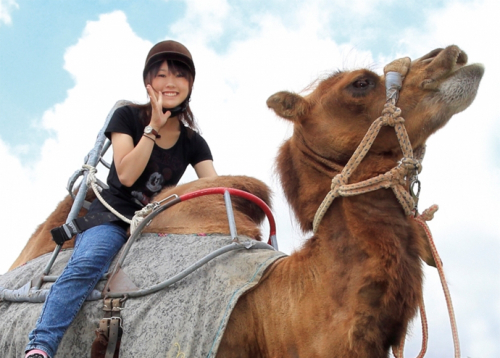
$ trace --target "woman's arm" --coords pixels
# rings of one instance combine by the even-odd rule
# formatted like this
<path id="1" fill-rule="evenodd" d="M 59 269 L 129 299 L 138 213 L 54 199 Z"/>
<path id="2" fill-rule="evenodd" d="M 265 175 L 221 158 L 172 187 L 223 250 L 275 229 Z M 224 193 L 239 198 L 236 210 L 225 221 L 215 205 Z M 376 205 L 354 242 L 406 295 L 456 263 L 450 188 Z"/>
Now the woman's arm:
<path id="1" fill-rule="evenodd" d="M 118 177 L 122 184 L 128 187 L 132 186 L 143 172 L 150 158 L 152 150 L 154 146 L 154 136 L 148 136 L 144 135 L 136 146 L 134 147 L 132 136 L 122 133 L 113 132 L 111 135 L 111 139 L 113 151 L 113 158 Z"/>
<path id="2" fill-rule="evenodd" d="M 200 162 L 193 166 L 198 177 L 199 178 L 209 177 L 213 177 L 218 176 L 215 170 L 212 160 L 205 160 Z"/>
<path id="3" fill-rule="evenodd" d="M 132 137 L 126 134 L 112 132 L 111 139 L 113 150 L 113 158 L 119 179 L 122 184 L 128 187 L 132 186 L 144 171 L 150 158 L 155 141 L 154 135 L 144 135 L 134 148 Z M 150 97 L 152 108 L 152 112 L 150 125 L 158 132 L 165 124 L 170 116 L 170 112 L 163 113 L 162 106 L 162 98 L 160 93 L 156 93 L 149 84 L 147 90 Z"/>

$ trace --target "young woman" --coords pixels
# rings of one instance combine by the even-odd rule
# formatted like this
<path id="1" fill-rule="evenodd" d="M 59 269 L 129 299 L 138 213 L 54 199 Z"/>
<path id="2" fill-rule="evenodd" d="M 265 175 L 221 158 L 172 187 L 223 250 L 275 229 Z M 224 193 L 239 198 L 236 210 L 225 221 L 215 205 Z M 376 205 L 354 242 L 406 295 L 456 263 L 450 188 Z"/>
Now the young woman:
<path id="1" fill-rule="evenodd" d="M 144 82 L 151 101 L 145 105 L 131 105 L 118 108 L 113 115 L 105 133 L 111 140 L 113 149 L 113 160 L 107 180 L 109 188 L 102 191 L 102 196 L 116 211 L 129 218 L 144 205 L 150 202 L 152 196 L 166 186 L 176 185 L 189 164 L 193 166 L 199 178 L 217 175 L 213 165 L 212 155 L 206 141 L 195 131 L 196 125 L 189 104 L 195 73 L 195 69 L 191 54 L 182 44 L 174 41 L 164 41 L 153 46 L 147 57 L 143 75 Z M 77 235 L 73 254 L 62 274 L 52 286 L 35 327 L 29 334 L 29 342 L 26 348 L 26 358 L 37 358 L 54 357 L 62 337 L 81 307 L 86 298 L 109 267 L 111 261 L 127 239 L 126 232 L 129 224 L 116 220 L 92 227 Z M 97 215 L 110 213 L 97 198 L 89 208 L 89 214 Z"/>

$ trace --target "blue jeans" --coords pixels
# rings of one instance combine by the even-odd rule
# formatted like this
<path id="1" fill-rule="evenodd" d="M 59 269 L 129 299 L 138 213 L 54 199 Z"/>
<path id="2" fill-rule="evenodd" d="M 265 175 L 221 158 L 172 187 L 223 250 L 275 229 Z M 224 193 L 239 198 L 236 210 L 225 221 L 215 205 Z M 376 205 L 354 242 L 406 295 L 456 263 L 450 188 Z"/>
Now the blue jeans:
<path id="1" fill-rule="evenodd" d="M 106 223 L 87 230 L 76 237 L 74 251 L 67 265 L 56 282 L 52 285 L 34 329 L 29 334 L 29 342 L 25 350 L 40 349 L 46 352 L 50 357 L 54 356 L 66 330 L 74 319 L 87 297 L 92 291 L 98 282 L 107 271 L 112 260 L 126 241 L 126 230 L 116 224 Z"/>

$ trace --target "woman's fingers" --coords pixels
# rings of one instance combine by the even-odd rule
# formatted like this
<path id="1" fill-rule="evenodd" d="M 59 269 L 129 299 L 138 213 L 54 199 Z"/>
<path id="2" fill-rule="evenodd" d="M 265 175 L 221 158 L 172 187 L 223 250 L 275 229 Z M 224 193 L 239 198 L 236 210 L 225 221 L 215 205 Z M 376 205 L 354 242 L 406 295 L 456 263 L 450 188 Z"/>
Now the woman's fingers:
<path id="1" fill-rule="evenodd" d="M 147 85 L 146 88 L 149 95 L 152 106 L 153 111 L 151 121 L 158 125 L 160 129 L 166 122 L 171 115 L 170 110 L 163 113 L 162 98 L 161 92 L 157 92 L 153 89 L 151 85 Z"/>
<path id="2" fill-rule="evenodd" d="M 162 108 L 162 99 L 161 92 L 157 92 L 150 86 L 152 85 L 147 85 L 147 90 L 150 97 L 151 102 L 155 107 L 156 108 Z"/>
<path id="3" fill-rule="evenodd" d="M 156 102 L 157 100 L 156 94 L 155 93 L 151 86 L 152 85 L 147 85 L 146 88 L 151 101 L 154 102 L 152 101 Z"/>

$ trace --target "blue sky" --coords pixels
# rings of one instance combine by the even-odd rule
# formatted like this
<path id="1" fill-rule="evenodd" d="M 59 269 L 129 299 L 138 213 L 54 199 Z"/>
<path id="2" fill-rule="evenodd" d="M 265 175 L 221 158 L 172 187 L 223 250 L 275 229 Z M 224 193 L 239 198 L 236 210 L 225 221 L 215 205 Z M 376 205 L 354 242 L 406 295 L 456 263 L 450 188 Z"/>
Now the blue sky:
<path id="1" fill-rule="evenodd" d="M 291 133 L 291 128 L 266 108 L 265 101 L 273 93 L 283 90 L 299 92 L 318 77 L 335 70 L 366 66 L 380 72 L 383 65 L 397 57 L 408 56 L 414 59 L 437 47 L 457 44 L 467 52 L 470 62 L 482 62 L 487 69 L 476 100 L 465 112 L 455 116 L 446 127 L 430 139 L 422 173 L 422 208 L 438 202 L 441 208 L 431 226 L 446 269 L 454 300 L 464 357 L 500 357 L 500 313 L 500 221 L 498 217 L 498 203 L 500 199 L 500 110 L 496 104 L 500 80 L 498 34 L 500 7 L 497 0 L 429 1 L 366 0 L 239 0 L 56 1 L 0 0 L 0 162 L 4 175 L 0 176 L 4 207 L 0 221 L 4 235 L 0 242 L 0 274 L 6 271 L 38 224 L 44 221 L 64 194 L 67 178 L 80 167 L 111 107 L 119 99 L 146 101 L 141 74 L 146 53 L 155 42 L 169 38 L 184 42 L 193 54 L 197 70 L 192 107 L 214 155 L 216 169 L 221 174 L 240 174 L 254 176 L 269 184 L 275 193 L 275 209 L 280 247 L 286 253 L 298 248 L 306 237 L 298 229 L 273 174 L 273 160 L 278 147 Z M 439 282 L 435 271 L 426 269 L 426 298 L 431 330 L 428 357 L 452 356 L 452 344 Z M 406 356 L 417 355 L 420 328 L 417 320 Z M 182 181 L 194 180 L 194 173 L 189 170 Z"/>

